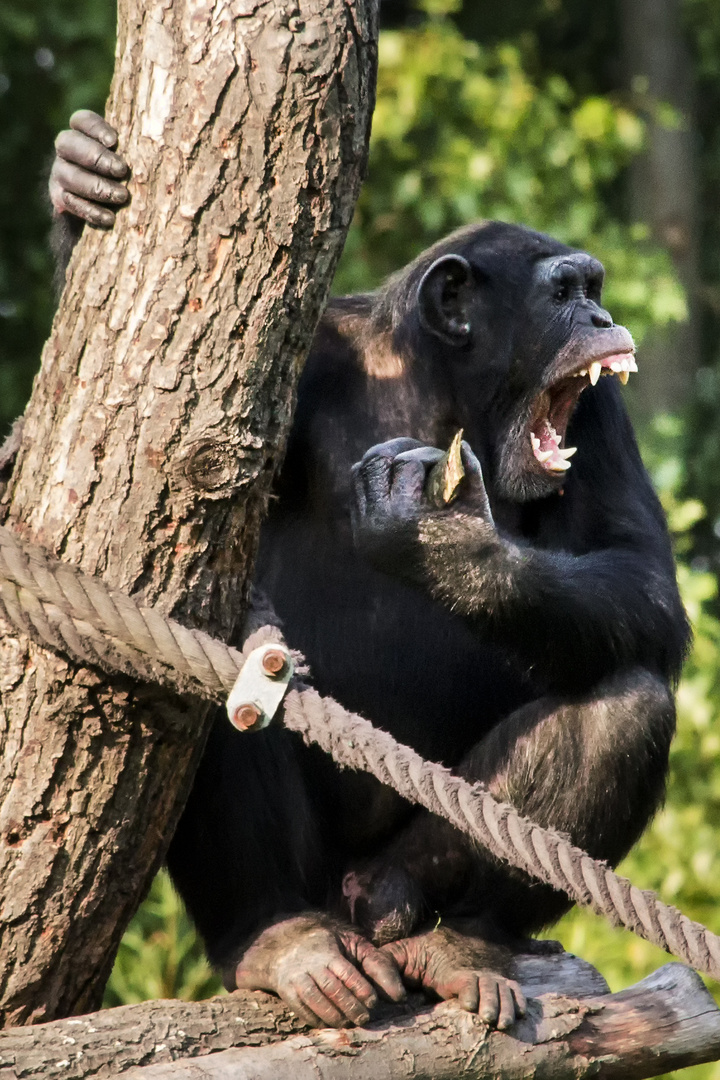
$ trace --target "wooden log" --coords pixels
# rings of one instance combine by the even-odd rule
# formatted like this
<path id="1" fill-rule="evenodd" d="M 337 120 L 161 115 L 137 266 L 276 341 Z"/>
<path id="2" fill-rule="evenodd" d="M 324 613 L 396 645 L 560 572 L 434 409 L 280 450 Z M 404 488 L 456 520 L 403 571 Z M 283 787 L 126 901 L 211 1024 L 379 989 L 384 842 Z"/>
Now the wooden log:
<path id="1" fill-rule="evenodd" d="M 225 1080 L 276 1080 L 291 1075 L 293 1080 L 359 1080 L 412 1075 L 415 1080 L 478 1080 L 552 1076 L 554 1080 L 594 1076 L 630 1080 L 720 1058 L 720 1013 L 697 975 L 682 965 L 671 963 L 630 989 L 611 995 L 602 976 L 588 964 L 568 954 L 518 958 L 519 978 L 531 999 L 527 1017 L 509 1033 L 491 1032 L 483 1022 L 448 1002 L 432 1007 L 416 996 L 404 1006 L 385 1006 L 367 1028 L 311 1031 L 274 997 L 256 992 L 240 992 L 203 1002 L 155 1001 L 0 1033 L 0 1078 L 34 1080 L 52 1076 L 73 1080 L 122 1074 L 128 1080 Z"/>

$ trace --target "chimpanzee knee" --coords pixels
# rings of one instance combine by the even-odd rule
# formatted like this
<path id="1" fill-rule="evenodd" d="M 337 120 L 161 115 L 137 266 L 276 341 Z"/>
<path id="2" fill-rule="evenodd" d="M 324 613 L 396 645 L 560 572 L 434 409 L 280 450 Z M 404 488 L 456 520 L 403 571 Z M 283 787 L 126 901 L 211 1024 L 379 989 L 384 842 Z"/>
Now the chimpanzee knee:
<path id="1" fill-rule="evenodd" d="M 544 825 L 568 833 L 575 843 L 595 856 L 616 863 L 634 843 L 663 798 L 670 743 L 675 729 L 675 707 L 668 684 L 647 670 L 635 668 L 604 679 L 587 695 L 563 702 L 548 696 L 521 708 L 490 732 L 468 755 L 459 770 L 469 779 L 484 782 L 496 797 L 517 807 L 524 815 Z"/>
<path id="2" fill-rule="evenodd" d="M 645 669 L 635 668 L 604 680 L 590 693 L 569 701 L 545 696 L 513 712 L 474 747 L 456 770 L 470 781 L 483 783 L 497 799 L 511 803 L 527 818 L 568 835 L 575 844 L 614 866 L 637 840 L 662 800 L 675 718 L 674 700 L 665 682 Z M 400 919 L 407 934 L 429 917 L 469 916 L 482 912 L 489 928 L 520 938 L 551 923 L 571 906 L 568 897 L 534 881 L 471 843 L 445 821 L 422 812 L 375 862 L 365 865 L 356 879 L 365 887 L 354 896 L 357 921 L 372 938 L 382 938 L 384 927 Z M 391 867 L 396 886 L 392 898 L 393 912 L 382 909 L 383 892 L 373 883 L 384 881 Z M 397 885 L 400 870 L 412 882 L 401 896 Z"/>

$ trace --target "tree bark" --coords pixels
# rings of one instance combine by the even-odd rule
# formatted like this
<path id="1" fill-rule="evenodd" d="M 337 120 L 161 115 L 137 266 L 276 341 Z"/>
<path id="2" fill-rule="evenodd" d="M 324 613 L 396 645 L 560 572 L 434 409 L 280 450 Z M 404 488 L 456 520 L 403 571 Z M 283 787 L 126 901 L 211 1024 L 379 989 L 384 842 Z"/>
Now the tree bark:
<path id="1" fill-rule="evenodd" d="M 120 0 L 116 71 L 107 112 L 132 170 L 131 203 L 110 235 L 87 230 L 69 267 L 68 281 L 26 415 L 18 461 L 3 500 L 5 519 L 22 535 L 175 617 L 228 639 L 238 625 L 273 468 L 284 446 L 296 380 L 339 256 L 364 170 L 374 92 L 376 24 L 375 0 L 228 0 Z M 164 854 L 204 741 L 209 710 L 199 702 L 83 667 L 41 649 L 3 623 L 0 657 L 0 1021 L 17 1025 L 97 1008 L 118 941 Z"/>
<path id="2" fill-rule="evenodd" d="M 693 103 L 692 61 L 683 34 L 681 0 L 620 0 L 620 20 L 626 71 L 632 91 L 639 91 L 641 109 L 644 97 L 652 105 L 647 121 L 647 146 L 630 168 L 630 197 L 632 217 L 649 225 L 654 239 L 668 250 L 687 295 L 689 315 L 685 323 L 669 325 L 652 333 L 643 344 L 643 353 L 649 361 L 649 377 L 633 391 L 640 415 L 645 421 L 660 411 L 675 412 L 689 401 L 694 389 L 694 378 L 700 363 L 699 318 L 699 254 L 698 241 L 699 185 Z M 672 127 L 660 122 L 653 109 L 662 104 L 671 105 L 679 116 L 679 124 Z"/>
<path id="3" fill-rule="evenodd" d="M 275 1080 L 292 1075 L 293 1080 L 358 1080 L 411 1075 L 417 1080 L 489 1080 L 547 1076 L 557 1080 L 602 1077 L 632 1080 L 720 1057 L 720 1013 L 698 976 L 680 964 L 670 964 L 621 994 L 610 995 L 602 977 L 589 965 L 566 953 L 554 957 L 519 957 L 519 978 L 531 999 L 527 1016 L 507 1034 L 491 1031 L 478 1019 L 448 1003 L 432 1008 L 416 997 L 404 1007 L 386 1006 L 368 1028 L 339 1031 L 307 1029 L 278 999 L 256 992 L 242 992 L 200 1003 L 156 1002 L 107 1010 L 85 1017 L 0 1033 L 0 1075 L 36 1080 L 58 1075 L 74 1080 L 123 1074 L 129 1080 L 223 1080 Z"/>

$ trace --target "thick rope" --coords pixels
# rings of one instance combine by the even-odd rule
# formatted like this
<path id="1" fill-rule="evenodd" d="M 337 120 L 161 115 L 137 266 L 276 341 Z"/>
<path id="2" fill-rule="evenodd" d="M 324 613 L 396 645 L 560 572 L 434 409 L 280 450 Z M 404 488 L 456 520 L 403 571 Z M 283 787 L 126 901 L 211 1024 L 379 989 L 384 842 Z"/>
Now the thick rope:
<path id="1" fill-rule="evenodd" d="M 324 698 L 295 679 L 284 701 L 284 725 L 329 753 L 340 766 L 366 771 L 410 801 L 445 819 L 498 858 L 557 890 L 564 891 L 573 901 L 609 918 L 710 976 L 720 980 L 720 937 L 660 900 L 653 891 L 639 889 L 557 833 L 526 820 L 509 805 L 499 802 L 479 784 L 472 785 L 438 764 L 429 763 L 360 716 L 348 712 L 331 698 Z M 266 640 L 283 641 L 277 625 L 264 625 L 249 634 L 242 653 L 201 632 L 188 629 L 67 564 L 47 558 L 41 549 L 23 542 L 7 528 L 0 526 L 0 609 L 18 629 L 51 648 L 112 672 L 121 672 L 221 702 L 231 690 L 248 653 Z M 275 619 L 270 609 L 255 611 L 253 622 Z"/>

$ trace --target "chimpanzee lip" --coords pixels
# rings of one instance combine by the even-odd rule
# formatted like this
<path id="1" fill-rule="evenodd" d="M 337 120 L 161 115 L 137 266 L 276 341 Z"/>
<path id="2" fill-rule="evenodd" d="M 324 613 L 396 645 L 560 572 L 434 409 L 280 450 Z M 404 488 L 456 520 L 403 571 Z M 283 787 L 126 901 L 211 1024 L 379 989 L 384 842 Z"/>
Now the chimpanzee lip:
<path id="1" fill-rule="evenodd" d="M 532 468 L 560 478 L 572 467 L 569 460 L 577 451 L 577 447 L 564 447 L 563 443 L 568 424 L 581 393 L 589 386 L 594 386 L 601 376 L 618 375 L 623 383 L 627 383 L 630 373 L 638 370 L 634 357 L 634 348 L 616 348 L 590 358 L 584 357 L 567 373 L 560 376 L 538 395 L 533 404 L 528 430 Z"/>

